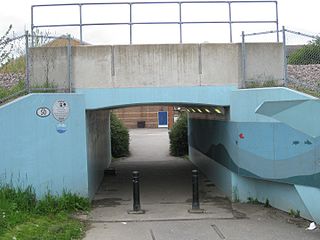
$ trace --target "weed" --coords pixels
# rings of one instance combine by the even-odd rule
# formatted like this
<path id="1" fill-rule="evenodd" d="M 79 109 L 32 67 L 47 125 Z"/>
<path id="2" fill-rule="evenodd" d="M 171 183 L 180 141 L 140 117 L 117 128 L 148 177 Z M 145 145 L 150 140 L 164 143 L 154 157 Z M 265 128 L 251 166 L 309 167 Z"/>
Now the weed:
<path id="1" fill-rule="evenodd" d="M 31 89 L 33 93 L 44 93 L 42 92 L 51 93 L 55 93 L 57 88 L 59 87 L 56 84 L 52 83 L 50 83 L 46 81 L 42 84 L 36 84 L 31 86 Z"/>
<path id="2" fill-rule="evenodd" d="M 277 87 L 280 85 L 274 80 L 270 80 L 266 81 L 247 81 L 245 84 L 247 89 L 248 88 L 262 88 L 273 87 Z"/>
<path id="3" fill-rule="evenodd" d="M 88 211 L 89 209 L 90 204 L 88 199 L 80 197 L 78 195 L 70 193 L 71 192 L 64 191 L 61 196 L 55 196 L 53 195 L 49 192 L 45 195 L 43 199 L 39 200 L 36 207 L 36 211 L 37 213 L 48 214 L 54 214 L 60 212 L 66 212 L 68 213 L 76 211 Z"/>
<path id="4" fill-rule="evenodd" d="M 186 160 L 190 160 L 190 159 L 189 155 L 184 155 L 182 158 Z"/>
<path id="5" fill-rule="evenodd" d="M 269 208 L 271 207 L 270 203 L 268 198 L 267 198 L 264 204 L 264 207 Z"/>
<path id="6" fill-rule="evenodd" d="M 311 95 L 315 97 L 320 98 L 320 92 L 315 90 L 309 89 L 305 87 L 299 87 L 293 86 L 290 88 L 292 88 L 298 91 Z"/>
<path id="7" fill-rule="evenodd" d="M 298 210 L 290 209 L 289 211 L 289 215 L 293 217 L 298 218 L 300 217 L 300 210 Z"/>
<path id="8" fill-rule="evenodd" d="M 232 193 L 233 201 L 236 202 L 240 202 L 240 200 L 237 186 L 234 186 L 233 189 Z"/>
<path id="9" fill-rule="evenodd" d="M 254 204 L 261 204 L 261 202 L 258 202 L 260 201 L 256 198 L 249 197 L 246 199 L 248 199 L 247 203 Z"/>

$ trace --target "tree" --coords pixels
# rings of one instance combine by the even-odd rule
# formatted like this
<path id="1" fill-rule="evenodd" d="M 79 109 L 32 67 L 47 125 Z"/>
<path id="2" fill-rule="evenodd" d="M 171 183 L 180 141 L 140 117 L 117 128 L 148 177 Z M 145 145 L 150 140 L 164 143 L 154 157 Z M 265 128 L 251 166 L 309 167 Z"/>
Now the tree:
<path id="1" fill-rule="evenodd" d="M 4 64 L 8 58 L 13 48 L 13 44 L 10 41 L 9 35 L 12 29 L 12 25 L 9 25 L 8 29 L 3 36 L 0 37 L 0 66 Z"/>

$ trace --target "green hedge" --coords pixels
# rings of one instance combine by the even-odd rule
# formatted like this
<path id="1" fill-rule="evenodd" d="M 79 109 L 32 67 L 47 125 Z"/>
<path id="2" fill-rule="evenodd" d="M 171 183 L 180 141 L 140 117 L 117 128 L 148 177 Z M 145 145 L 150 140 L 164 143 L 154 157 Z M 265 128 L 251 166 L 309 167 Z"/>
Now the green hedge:
<path id="1" fill-rule="evenodd" d="M 128 156 L 129 154 L 129 131 L 117 117 L 115 114 L 111 113 L 111 118 L 110 116 L 111 121 L 110 125 L 111 131 L 111 148 L 112 156 L 116 158 Z"/>
<path id="2" fill-rule="evenodd" d="M 169 133 L 170 145 L 170 154 L 173 156 L 184 156 L 188 154 L 188 131 L 187 114 L 183 113 L 175 123 Z"/>
<path id="3" fill-rule="evenodd" d="M 316 64 L 320 64 L 320 43 L 318 40 L 306 45 L 300 49 L 297 50 L 290 55 L 288 59 L 288 63 L 294 65 L 299 65 Z"/>

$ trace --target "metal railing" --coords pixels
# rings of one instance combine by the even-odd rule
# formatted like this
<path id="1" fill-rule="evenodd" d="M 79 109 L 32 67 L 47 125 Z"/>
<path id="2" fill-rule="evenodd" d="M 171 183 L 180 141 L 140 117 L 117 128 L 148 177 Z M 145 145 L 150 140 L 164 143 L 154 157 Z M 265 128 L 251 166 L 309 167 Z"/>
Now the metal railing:
<path id="1" fill-rule="evenodd" d="M 104 26 L 125 25 L 129 26 L 129 43 L 133 44 L 133 25 L 157 25 L 161 24 L 166 25 L 179 25 L 179 42 L 183 44 L 183 25 L 194 24 L 224 24 L 228 25 L 229 31 L 229 41 L 233 43 L 233 24 L 275 24 L 277 30 L 278 32 L 278 5 L 277 1 L 176 1 L 170 2 L 164 1 L 166 2 L 121 2 L 99 3 L 80 3 L 58 4 L 50 4 L 32 5 L 31 10 L 31 32 L 34 33 L 35 29 L 42 28 L 50 28 L 73 27 L 79 27 L 80 42 L 83 43 L 83 28 L 90 26 Z M 57 24 L 35 25 L 34 22 L 34 9 L 38 8 L 53 7 L 66 7 L 69 6 L 79 6 L 79 23 L 71 24 Z M 129 7 L 129 22 L 106 22 L 88 23 L 84 23 L 83 14 L 83 9 L 87 6 L 101 6 L 104 5 L 120 5 Z M 183 6 L 193 4 L 199 5 L 204 4 L 220 4 L 227 6 L 227 10 L 228 20 L 223 21 L 219 20 L 203 21 L 184 21 Z M 135 22 L 133 19 L 135 12 L 133 7 L 139 5 L 178 5 L 177 16 L 178 21 L 155 21 Z M 236 4 L 254 4 L 263 4 L 269 3 L 274 4 L 275 17 L 269 20 L 250 20 L 246 19 L 241 21 L 237 20 L 233 20 L 232 13 L 232 6 Z M 277 35 L 277 41 L 279 41 L 279 35 Z"/>

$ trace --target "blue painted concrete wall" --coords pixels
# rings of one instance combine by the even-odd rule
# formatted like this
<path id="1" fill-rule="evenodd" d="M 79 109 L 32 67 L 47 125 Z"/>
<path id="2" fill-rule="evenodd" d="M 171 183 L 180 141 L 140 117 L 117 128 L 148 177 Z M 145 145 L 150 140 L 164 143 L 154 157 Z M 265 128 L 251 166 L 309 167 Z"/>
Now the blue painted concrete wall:
<path id="1" fill-rule="evenodd" d="M 111 158 L 110 151 L 109 112 L 101 109 L 140 104 L 166 104 L 170 103 L 190 105 L 194 104 L 230 106 L 230 117 L 219 121 L 208 118 L 198 118 L 193 114 L 189 120 L 190 158 L 231 198 L 246 201 L 248 197 L 258 198 L 262 202 L 268 199 L 273 206 L 288 211 L 289 209 L 300 210 L 302 216 L 320 222 L 320 208 L 313 203 L 320 200 L 320 141 L 318 121 L 320 117 L 320 105 L 317 99 L 285 88 L 267 89 L 236 90 L 234 86 L 222 87 L 200 86 L 202 87 L 160 88 L 92 89 L 78 89 L 77 92 L 83 94 L 31 94 L 0 107 L 0 150 L 1 154 L 0 183 L 11 183 L 18 186 L 32 185 L 40 197 L 49 190 L 53 193 L 60 193 L 64 190 L 69 190 L 92 198 L 103 176 L 103 170 L 109 165 Z M 70 113 L 67 119 L 62 122 L 57 121 L 52 115 L 43 118 L 36 115 L 36 110 L 40 107 L 46 107 L 51 110 L 56 100 L 64 100 L 70 105 Z M 62 124 L 65 132 L 59 133 L 58 129 Z M 300 115 L 310 119 L 305 122 Z"/>
<path id="2" fill-rule="evenodd" d="M 93 198 L 100 185 L 104 175 L 104 170 L 110 165 L 112 157 L 111 156 L 110 114 L 109 110 L 91 110 L 86 112 L 86 116 L 87 144 L 87 150 L 88 172 L 89 197 Z"/>
<path id="3" fill-rule="evenodd" d="M 0 107 L 0 148 L 1 156 L 0 175 L 1 183 L 7 183 L 23 187 L 33 185 L 39 198 L 49 190 L 54 194 L 60 193 L 64 190 L 70 190 L 84 196 L 88 196 L 88 179 L 85 113 L 84 108 L 85 103 L 83 95 L 73 94 L 30 94 Z M 47 117 L 43 118 L 36 116 L 36 110 L 40 107 L 46 107 L 51 110 L 56 100 L 65 100 L 70 105 L 70 112 L 69 116 L 65 121 L 66 132 L 62 133 L 57 132 L 58 121 L 53 117 L 52 113 Z"/>
<path id="4" fill-rule="evenodd" d="M 197 119 L 197 115 L 191 115 L 189 122 L 189 139 L 191 160 L 197 165 L 222 189 L 231 197 L 246 201 L 248 197 L 257 198 L 264 203 L 267 197 L 272 205 L 286 211 L 290 209 L 299 210 L 304 217 L 320 222 L 320 209 L 312 204 L 315 198 L 320 200 L 320 137 L 315 137 L 309 134 L 311 128 L 316 129 L 320 128 L 316 121 L 302 121 L 300 116 L 292 120 L 293 115 L 302 115 L 306 118 L 320 119 L 320 108 L 319 101 L 307 95 L 283 88 L 276 89 L 255 89 L 234 91 L 231 96 L 230 113 L 231 121 L 224 121 Z M 278 106 L 277 114 L 270 114 L 270 109 L 261 107 L 267 101 L 273 101 L 273 107 Z M 281 111 L 283 122 L 278 122 L 277 118 Z M 301 108 L 301 104 L 296 104 L 296 101 L 302 101 L 305 108 Z M 290 117 L 286 117 L 287 111 Z"/>

